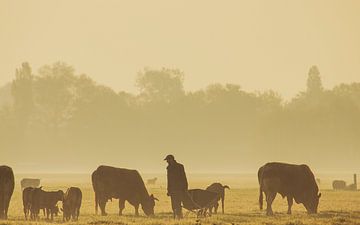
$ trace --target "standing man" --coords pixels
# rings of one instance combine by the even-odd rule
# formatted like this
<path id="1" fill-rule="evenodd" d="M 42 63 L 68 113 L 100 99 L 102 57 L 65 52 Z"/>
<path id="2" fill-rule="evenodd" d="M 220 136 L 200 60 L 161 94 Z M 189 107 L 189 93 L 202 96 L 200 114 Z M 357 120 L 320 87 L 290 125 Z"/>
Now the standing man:
<path id="1" fill-rule="evenodd" d="M 167 169 L 167 191 L 168 191 L 167 195 L 171 197 L 171 202 L 174 218 L 175 219 L 176 218 L 180 219 L 183 217 L 182 212 L 182 208 L 181 204 L 188 189 L 188 184 L 184 168 L 184 166 L 176 161 L 173 155 L 167 155 L 165 159 L 163 160 L 166 160 L 168 164 Z"/>

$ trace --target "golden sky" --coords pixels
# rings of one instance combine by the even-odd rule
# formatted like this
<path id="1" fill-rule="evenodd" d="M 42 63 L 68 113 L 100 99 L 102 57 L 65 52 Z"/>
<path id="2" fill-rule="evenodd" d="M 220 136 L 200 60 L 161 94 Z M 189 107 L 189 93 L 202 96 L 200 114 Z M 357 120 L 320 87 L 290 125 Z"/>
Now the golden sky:
<path id="1" fill-rule="evenodd" d="M 198 0 L 184 0 L 172 1 L 166 0 L 138 1 L 134 0 L 124 1 L 65 0 L 61 1 L 45 0 L 22 1 L 14 0 L 0 0 L 0 86 L 13 78 L 15 69 L 24 61 L 29 61 L 35 71 L 41 66 L 61 60 L 73 65 L 78 73 L 86 73 L 98 82 L 112 87 L 117 90 L 136 92 L 134 84 L 136 73 L 144 67 L 158 68 L 162 67 L 179 68 L 185 72 L 185 90 L 198 89 L 215 82 L 240 84 L 245 90 L 255 90 L 274 89 L 288 98 L 305 88 L 306 75 L 310 66 L 314 64 L 318 65 L 323 79 L 324 86 L 329 88 L 341 82 L 360 81 L 360 1 L 356 0 L 247 0 L 222 1 Z"/>

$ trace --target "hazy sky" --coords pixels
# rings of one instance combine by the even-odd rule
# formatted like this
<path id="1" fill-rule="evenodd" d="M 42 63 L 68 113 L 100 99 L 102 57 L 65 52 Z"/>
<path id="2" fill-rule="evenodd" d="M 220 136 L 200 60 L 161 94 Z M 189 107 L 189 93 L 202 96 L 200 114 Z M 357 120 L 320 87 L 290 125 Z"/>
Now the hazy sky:
<path id="1" fill-rule="evenodd" d="M 0 86 L 13 78 L 15 69 L 24 61 L 30 62 L 35 71 L 40 66 L 61 60 L 73 65 L 78 73 L 85 73 L 100 83 L 108 85 L 118 90 L 135 91 L 134 81 L 137 72 L 145 67 L 158 68 L 162 67 L 179 68 L 185 72 L 185 90 L 198 89 L 215 82 L 240 84 L 245 90 L 254 90 L 273 89 L 288 97 L 305 88 L 306 75 L 310 66 L 314 64 L 319 66 L 325 87 L 330 87 L 341 82 L 360 81 L 360 0 L 306 0 L 221 1 L 183 1 L 156 0 L 148 1 L 104 1 L 74 0 L 54 1 L 49 0 L 29 1 L 0 0 Z"/>

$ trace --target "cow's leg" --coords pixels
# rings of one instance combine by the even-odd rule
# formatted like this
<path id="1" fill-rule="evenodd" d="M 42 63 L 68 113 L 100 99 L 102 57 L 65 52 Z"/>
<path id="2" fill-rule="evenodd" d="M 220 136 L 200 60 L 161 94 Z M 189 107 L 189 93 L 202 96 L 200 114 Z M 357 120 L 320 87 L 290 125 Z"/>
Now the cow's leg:
<path id="1" fill-rule="evenodd" d="M 104 216 L 106 216 L 107 215 L 105 211 L 106 201 L 106 199 L 102 198 L 100 198 L 99 201 L 99 206 L 101 211 L 101 215 Z"/>
<path id="2" fill-rule="evenodd" d="M 122 215 L 122 211 L 124 210 L 125 206 L 125 200 L 119 198 L 119 215 Z"/>
<path id="3" fill-rule="evenodd" d="M 71 219 L 74 220 L 75 220 L 76 216 L 76 208 L 72 207 L 71 210 Z"/>
<path id="4" fill-rule="evenodd" d="M 53 222 L 53 217 L 54 213 L 52 209 L 50 209 L 51 222 L 52 220 Z"/>
<path id="5" fill-rule="evenodd" d="M 24 206 L 23 211 L 25 216 L 25 220 L 27 220 L 27 208 L 28 207 Z"/>
<path id="6" fill-rule="evenodd" d="M 267 215 L 273 215 L 272 204 L 276 196 L 276 192 L 266 192 L 265 195 L 266 193 L 267 209 Z"/>
<path id="7" fill-rule="evenodd" d="M 138 212 L 139 206 L 139 204 L 137 204 L 134 206 L 135 210 L 135 216 L 139 216 L 139 210 Z"/>
<path id="8" fill-rule="evenodd" d="M 217 201 L 214 206 L 214 212 L 216 215 L 218 210 L 219 204 Z"/>
<path id="9" fill-rule="evenodd" d="M 4 218 L 7 219 L 8 219 L 7 215 L 10 202 L 11 196 L 10 195 L 6 197 L 5 200 L 5 201 L 4 205 L 5 203 L 4 208 Z"/>
<path id="10" fill-rule="evenodd" d="M 77 221 L 80 214 L 80 207 L 78 207 L 76 211 L 77 211 L 76 215 L 76 219 Z"/>
<path id="11" fill-rule="evenodd" d="M 288 205 L 288 209 L 287 214 L 291 214 L 291 208 L 293 204 L 293 197 L 291 196 L 287 196 Z"/>

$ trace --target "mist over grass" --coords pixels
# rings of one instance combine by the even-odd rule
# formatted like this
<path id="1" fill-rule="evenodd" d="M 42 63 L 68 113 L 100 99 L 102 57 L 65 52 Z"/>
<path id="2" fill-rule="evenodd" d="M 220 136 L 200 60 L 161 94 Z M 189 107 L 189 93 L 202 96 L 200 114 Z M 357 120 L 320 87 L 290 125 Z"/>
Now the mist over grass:
<path id="1" fill-rule="evenodd" d="M 277 93 L 271 90 L 259 92 L 246 92 L 237 84 L 212 84 L 201 90 L 186 92 L 183 86 L 186 75 L 181 70 L 164 68 L 160 69 L 145 68 L 134 78 L 138 93 L 116 92 L 109 87 L 101 85 L 86 75 L 76 73 L 74 67 L 62 62 L 44 66 L 36 72 L 32 71 L 30 63 L 23 63 L 16 71 L 13 81 L 1 95 L 0 122 L 0 146 L 2 162 L 12 166 L 16 171 L 23 172 L 90 173 L 100 164 L 104 164 L 137 169 L 145 173 L 156 173 L 165 171 L 166 163 L 162 160 L 166 154 L 174 154 L 179 161 L 185 164 L 186 171 L 193 173 L 255 173 L 262 164 L 269 161 L 284 161 L 292 163 L 306 163 L 315 171 L 357 172 L 360 160 L 360 83 L 340 84 L 331 89 L 323 88 L 320 72 L 316 66 L 312 66 L 308 72 L 304 71 L 305 92 L 300 92 L 290 100 L 286 101 Z"/>

